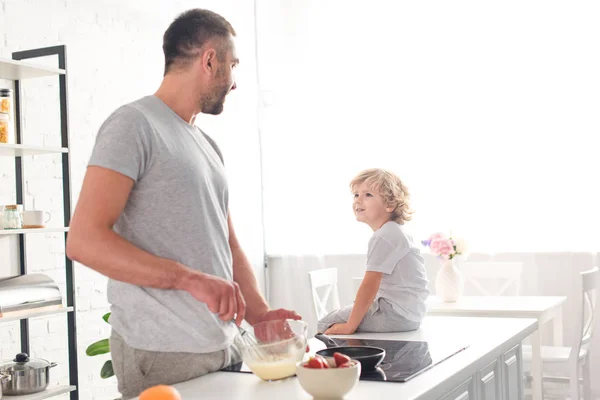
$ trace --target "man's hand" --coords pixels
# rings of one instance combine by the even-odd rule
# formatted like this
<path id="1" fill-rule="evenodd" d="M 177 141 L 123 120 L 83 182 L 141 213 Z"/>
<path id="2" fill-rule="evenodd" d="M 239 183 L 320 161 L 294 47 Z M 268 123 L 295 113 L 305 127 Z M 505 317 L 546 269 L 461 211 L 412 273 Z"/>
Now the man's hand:
<path id="1" fill-rule="evenodd" d="M 329 334 L 340 335 L 352 334 L 356 331 L 356 327 L 351 326 L 347 323 L 342 323 L 344 324 L 335 324 L 333 325 L 325 331 L 326 336 L 327 335 Z"/>
<path id="2" fill-rule="evenodd" d="M 275 310 L 270 310 L 263 314 L 258 317 L 257 323 L 266 321 L 270 320 L 287 319 L 300 320 L 303 318 L 294 311 L 283 309 L 277 309 Z"/>
<path id="3" fill-rule="evenodd" d="M 237 282 L 228 281 L 218 277 L 206 274 L 200 274 L 198 273 L 191 276 L 187 281 L 184 289 L 201 302 L 205 303 L 213 313 L 218 313 L 220 319 L 224 321 L 231 321 L 237 313 L 236 321 L 238 327 L 244 319 L 246 308 L 246 304 Z"/>
<path id="4" fill-rule="evenodd" d="M 278 309 L 274 310 L 270 310 L 259 317 L 259 321 L 257 323 L 273 320 L 284 320 L 286 319 L 299 320 L 303 319 L 295 311 L 283 309 Z M 287 339 L 295 336 L 288 324 L 284 321 L 280 321 L 282 322 L 272 330 L 276 332 L 275 336 L 276 336 L 278 340 Z M 272 332 L 267 332 L 266 328 L 260 329 L 255 329 L 255 334 L 257 338 L 263 342 L 273 341 Z M 309 346 L 307 343 L 306 352 L 311 351 Z"/>

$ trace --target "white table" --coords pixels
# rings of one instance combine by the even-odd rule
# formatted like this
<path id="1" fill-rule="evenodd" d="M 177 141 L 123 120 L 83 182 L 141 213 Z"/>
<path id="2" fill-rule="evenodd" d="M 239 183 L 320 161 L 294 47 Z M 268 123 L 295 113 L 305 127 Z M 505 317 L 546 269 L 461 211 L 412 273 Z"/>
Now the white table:
<path id="1" fill-rule="evenodd" d="M 455 303 L 444 303 L 432 295 L 427 302 L 427 315 L 473 317 L 533 318 L 538 321 L 538 329 L 531 335 L 532 345 L 532 360 L 531 369 L 532 379 L 533 399 L 542 400 L 542 385 L 541 330 L 546 322 L 553 322 L 553 338 L 555 346 L 562 346 L 563 338 L 562 313 L 562 306 L 567 298 L 563 296 L 464 296 Z"/>
<path id="2" fill-rule="evenodd" d="M 438 348 L 466 342 L 470 344 L 469 348 L 453 356 L 403 384 L 367 381 L 359 381 L 358 385 L 344 398 L 349 399 L 366 399 L 374 396 L 381 399 L 428 400 L 433 399 L 481 398 L 478 393 L 482 392 L 478 382 L 491 383 L 499 389 L 513 388 L 513 393 L 523 393 L 516 387 L 522 384 L 522 380 L 517 372 L 521 371 L 520 342 L 537 328 L 537 322 L 533 319 L 466 318 L 454 317 L 427 317 L 418 331 L 401 333 L 355 334 L 352 338 L 366 337 L 372 339 L 427 341 L 432 352 Z M 294 400 L 299 399 L 308 400 L 312 398 L 300 386 L 296 377 L 274 382 L 263 382 L 253 374 L 226 372 L 217 372 L 174 385 L 185 400 L 203 399 Z M 497 360 L 497 368 L 507 368 L 507 361 L 512 360 L 513 374 L 500 373 L 500 369 L 495 369 L 495 374 L 487 371 L 488 366 Z M 461 396 L 452 396 L 455 388 L 464 388 L 467 381 L 471 388 Z M 311 338 L 311 351 L 316 349 L 320 341 Z M 510 399 L 521 398 L 512 395 Z M 508 360 L 506 354 L 512 355 Z M 515 379 L 506 381 L 510 377 Z"/>

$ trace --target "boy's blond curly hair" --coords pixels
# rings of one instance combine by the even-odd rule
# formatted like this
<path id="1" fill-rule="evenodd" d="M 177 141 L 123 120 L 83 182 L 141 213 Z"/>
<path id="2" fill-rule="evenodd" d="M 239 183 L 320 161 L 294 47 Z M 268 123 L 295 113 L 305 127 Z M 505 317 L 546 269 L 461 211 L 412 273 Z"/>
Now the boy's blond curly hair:
<path id="1" fill-rule="evenodd" d="M 350 188 L 353 193 L 356 186 L 365 182 L 373 191 L 377 191 L 382 197 L 388 207 L 395 208 L 392 212 L 391 219 L 399 224 L 403 225 L 405 221 L 410 221 L 413 212 L 409 206 L 409 194 L 407 189 L 398 176 L 387 170 L 374 168 L 375 169 L 367 169 L 359 173 L 350 183 Z"/>

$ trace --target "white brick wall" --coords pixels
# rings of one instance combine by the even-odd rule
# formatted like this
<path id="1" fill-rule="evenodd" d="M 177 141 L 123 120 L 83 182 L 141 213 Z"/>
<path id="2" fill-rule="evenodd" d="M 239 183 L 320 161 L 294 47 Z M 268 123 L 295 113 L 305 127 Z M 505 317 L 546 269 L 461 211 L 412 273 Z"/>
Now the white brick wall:
<path id="1" fill-rule="evenodd" d="M 179 12 L 195 7 L 209 8 L 226 16 L 238 32 L 238 52 L 242 62 L 238 74 L 238 90 L 229 97 L 225 113 L 217 118 L 204 116 L 201 123 L 217 140 L 224 151 L 231 185 L 232 208 L 239 237 L 257 268 L 262 264 L 262 234 L 260 221 L 260 175 L 258 155 L 256 84 L 253 3 L 241 0 L 222 1 L 102 0 L 0 0 L 0 57 L 10 58 L 13 51 L 63 44 L 67 45 L 73 206 L 75 205 L 97 130 L 109 113 L 122 104 L 154 92 L 160 83 L 163 68 L 162 35 L 170 22 Z M 80 399 L 111 399 L 117 396 L 115 379 L 101 380 L 98 373 L 107 357 L 86 357 L 85 348 L 91 343 L 109 335 L 109 327 L 100 317 L 109 310 L 106 298 L 106 279 L 88 268 L 76 265 Z M 24 86 L 25 99 L 24 140 L 27 144 L 60 146 L 57 78 L 43 78 L 33 81 L 27 81 Z M 26 178 L 25 208 L 39 208 L 52 212 L 51 226 L 61 226 L 62 219 L 60 156 L 40 156 L 24 158 Z M 58 362 L 59 366 L 51 371 L 53 384 L 66 384 L 68 373 L 66 350 L 66 316 L 31 320 L 32 355 Z M 27 236 L 29 271 L 43 271 L 57 281 L 64 293 L 65 287 L 64 262 L 64 246 L 60 234 Z M 12 159 L 0 158 L 0 204 L 15 203 L 14 163 Z M 0 277 L 17 273 L 17 242 L 15 237 L 0 237 Z M 0 324 L 0 359 L 10 358 L 19 351 L 18 323 Z M 56 67 L 56 59 L 36 60 Z M 13 83 L 0 80 L 0 88 Z"/>

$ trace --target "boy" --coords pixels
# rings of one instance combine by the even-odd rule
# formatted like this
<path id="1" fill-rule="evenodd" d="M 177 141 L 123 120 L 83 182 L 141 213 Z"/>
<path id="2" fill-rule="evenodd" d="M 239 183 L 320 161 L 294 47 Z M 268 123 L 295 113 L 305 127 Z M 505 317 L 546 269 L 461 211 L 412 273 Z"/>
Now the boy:
<path id="1" fill-rule="evenodd" d="M 411 219 L 411 211 L 408 204 L 409 196 L 407 189 L 396 175 L 388 171 L 380 169 L 368 169 L 358 174 L 349 185 L 354 196 L 353 209 L 357 220 L 370 226 L 374 233 L 369 242 L 365 276 L 358 290 L 354 304 L 332 312 L 318 322 L 318 331 L 327 334 L 351 334 L 355 332 L 395 332 L 410 331 L 418 329 L 426 310 L 425 301 L 429 295 L 428 284 L 423 258 L 410 236 L 405 231 L 403 224 Z"/>

